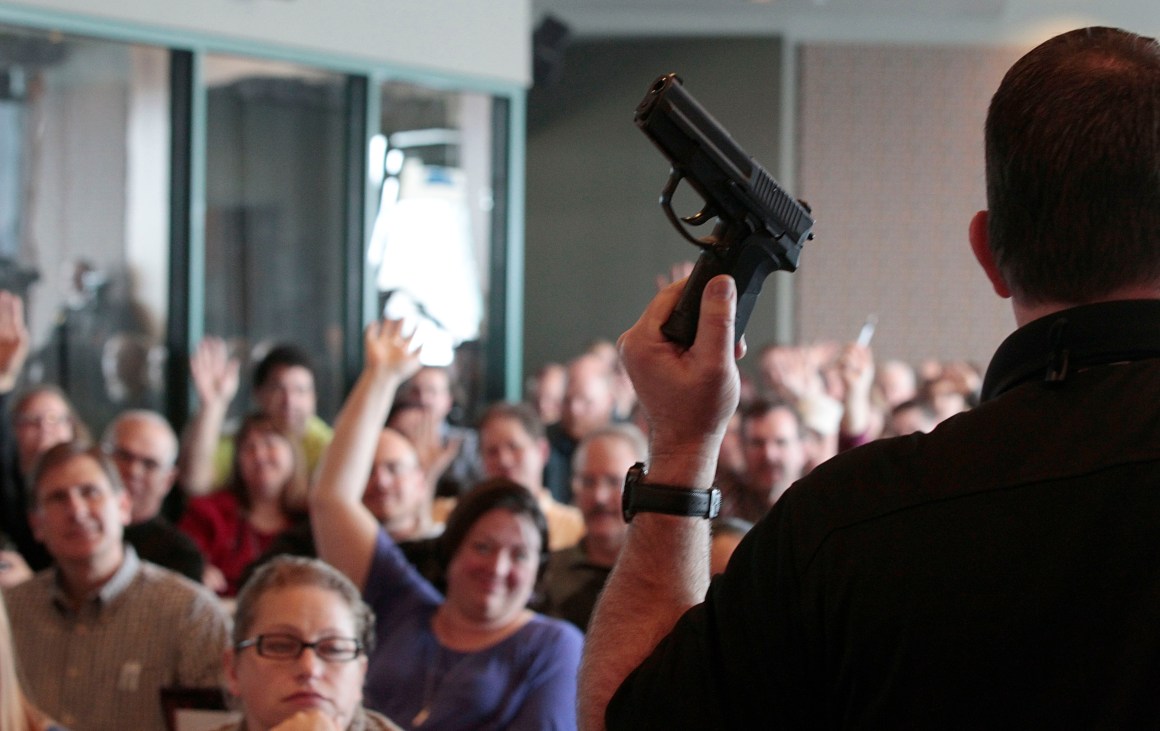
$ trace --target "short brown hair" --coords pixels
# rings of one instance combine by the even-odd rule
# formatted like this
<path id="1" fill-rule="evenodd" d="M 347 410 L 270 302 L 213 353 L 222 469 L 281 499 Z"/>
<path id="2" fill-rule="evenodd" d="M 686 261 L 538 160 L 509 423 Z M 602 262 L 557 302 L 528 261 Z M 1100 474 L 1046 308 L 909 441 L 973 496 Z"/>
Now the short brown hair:
<path id="1" fill-rule="evenodd" d="M 233 641 L 235 645 L 247 639 L 256 619 L 257 604 L 265 594 L 279 589 L 302 586 L 315 587 L 334 592 L 344 601 L 351 610 L 354 621 L 356 638 L 362 643 L 365 653 L 369 654 L 374 645 L 374 614 L 368 605 L 362 600 L 360 592 L 346 576 L 328 564 L 318 559 L 298 556 L 281 555 L 272 559 L 255 570 L 238 594 L 233 629 Z"/>

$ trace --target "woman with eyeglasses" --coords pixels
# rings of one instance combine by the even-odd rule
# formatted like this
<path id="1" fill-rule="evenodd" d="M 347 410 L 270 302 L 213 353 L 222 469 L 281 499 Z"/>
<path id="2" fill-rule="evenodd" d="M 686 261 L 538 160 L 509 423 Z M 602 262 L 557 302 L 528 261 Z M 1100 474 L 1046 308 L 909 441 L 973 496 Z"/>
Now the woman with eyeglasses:
<path id="1" fill-rule="evenodd" d="M 532 612 L 526 607 L 548 552 L 546 520 L 528 489 L 508 480 L 487 481 L 464 495 L 448 519 L 438 547 L 446 578 L 446 595 L 441 594 L 413 569 L 361 500 L 381 429 L 398 385 L 418 369 L 418 357 L 397 321 L 369 325 L 364 338 L 365 367 L 336 421 L 334 437 L 311 495 L 311 520 L 320 557 L 347 575 L 362 591 L 376 618 L 376 650 L 369 656 L 366 689 L 367 704 L 409 729 L 538 731 L 576 728 L 575 695 L 582 636 L 573 625 Z"/>
<path id="2" fill-rule="evenodd" d="M 384 717 L 361 707 L 363 682 L 367 669 L 367 654 L 373 641 L 373 616 L 352 583 L 338 571 L 316 559 L 281 556 L 258 568 L 238 595 L 232 647 L 224 656 L 228 690 L 239 701 L 243 717 L 240 723 L 227 725 L 217 731 L 399 731 L 399 727 Z"/>

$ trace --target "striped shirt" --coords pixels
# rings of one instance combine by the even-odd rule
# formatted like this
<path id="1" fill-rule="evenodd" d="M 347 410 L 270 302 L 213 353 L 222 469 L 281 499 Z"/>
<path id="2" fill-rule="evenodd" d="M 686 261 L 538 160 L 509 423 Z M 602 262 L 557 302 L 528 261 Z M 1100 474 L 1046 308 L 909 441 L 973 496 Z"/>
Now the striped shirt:
<path id="1" fill-rule="evenodd" d="M 219 687 L 221 682 L 223 649 L 228 645 L 229 619 L 213 593 L 171 571 L 140 560 L 131 546 L 126 545 L 123 563 L 114 575 L 77 610 L 72 609 L 53 567 L 4 593 L 25 688 L 37 706 L 74 731 L 166 731 L 160 698 L 161 687 Z"/>

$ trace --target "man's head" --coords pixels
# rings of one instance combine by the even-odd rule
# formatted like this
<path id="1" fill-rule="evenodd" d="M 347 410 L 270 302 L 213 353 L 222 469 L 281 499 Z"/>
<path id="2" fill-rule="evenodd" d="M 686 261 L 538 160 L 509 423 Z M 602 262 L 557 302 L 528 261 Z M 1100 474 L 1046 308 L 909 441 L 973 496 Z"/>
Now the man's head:
<path id="1" fill-rule="evenodd" d="M 888 360 L 876 366 L 875 387 L 884 402 L 889 409 L 912 399 L 917 395 L 918 385 L 917 375 L 913 367 L 907 363 L 899 360 Z"/>
<path id="2" fill-rule="evenodd" d="M 934 405 L 924 399 L 913 399 L 895 406 L 891 412 L 887 430 L 890 435 L 901 436 L 916 433 L 927 433 L 933 430 L 939 422 L 939 417 Z"/>
<path id="3" fill-rule="evenodd" d="M 612 374 L 606 362 L 599 355 L 585 354 L 572 361 L 568 368 L 568 376 L 561 422 L 565 432 L 573 439 L 580 440 L 589 432 L 611 423 L 615 406 Z"/>
<path id="4" fill-rule="evenodd" d="M 543 425 L 557 422 L 561 418 L 567 378 L 567 369 L 559 363 L 547 363 L 539 369 L 529 381 L 527 389 L 527 399 L 534 407 Z"/>
<path id="5" fill-rule="evenodd" d="M 479 423 L 480 450 L 485 476 L 489 478 L 502 477 L 523 485 L 535 495 L 539 495 L 543 489 L 543 470 L 548 457 L 549 449 L 543 426 L 533 410 L 527 404 L 497 403 L 488 408 L 483 415 Z"/>
<path id="6" fill-rule="evenodd" d="M 31 471 L 37 458 L 50 447 L 63 442 L 73 440 L 88 441 L 89 433 L 77 414 L 75 409 L 62 390 L 50 384 L 40 384 L 24 392 L 13 404 L 12 417 L 19 465 L 26 474 Z"/>
<path id="7" fill-rule="evenodd" d="M 178 440 L 171 426 L 159 413 L 143 410 L 133 410 L 122 413 L 107 427 L 102 443 L 103 452 L 112 459 L 130 499 L 132 508 L 131 523 L 135 524 L 154 518 L 160 511 L 162 503 L 174 484 L 177 474 L 175 465 L 178 451 Z"/>
<path id="8" fill-rule="evenodd" d="M 622 488 L 627 471 L 634 463 L 647 460 L 647 441 L 636 427 L 626 424 L 617 424 L 600 428 L 591 432 L 579 443 L 572 460 L 572 486 L 575 502 L 583 514 L 587 535 L 586 540 L 591 550 L 593 542 L 598 542 L 603 550 L 618 550 L 622 546 L 627 528 L 622 516 L 621 503 Z"/>
<path id="9" fill-rule="evenodd" d="M 1129 293 L 1160 289 L 1160 135 L 1160 48 L 1154 40 L 1111 28 L 1088 28 L 1059 35 L 1029 52 L 1010 69 L 993 97 L 986 123 L 986 165 L 988 210 L 972 223 L 972 246 L 999 294 L 1014 296 L 1017 306 L 1067 305 L 1123 297 Z"/>
<path id="10" fill-rule="evenodd" d="M 271 349 L 255 368 L 253 376 L 253 391 L 258 410 L 272 417 L 284 431 L 300 436 L 304 431 L 308 420 L 316 414 L 316 379 L 312 361 L 306 352 L 294 345 L 282 344 Z"/>
<path id="11" fill-rule="evenodd" d="M 759 400 L 746 406 L 742 413 L 741 431 L 746 465 L 745 488 L 767 495 L 770 505 L 795 481 L 802 476 L 806 456 L 803 443 L 803 427 L 801 417 L 792 405 L 781 401 Z"/>
<path id="12" fill-rule="evenodd" d="M 374 457 L 374 461 L 363 495 L 363 503 L 381 524 L 387 527 L 389 532 L 396 526 L 413 526 L 424 511 L 430 511 L 427 483 L 416 452 L 410 441 L 394 429 L 384 428 L 380 434 Z"/>
<path id="13" fill-rule="evenodd" d="M 30 492 L 30 522 L 37 539 L 43 543 L 58 565 L 67 570 L 71 566 L 83 566 L 109 576 L 119 566 L 123 554 L 122 535 L 130 515 L 129 499 L 122 487 L 116 469 L 99 449 L 80 442 L 71 441 L 59 444 L 49 449 L 41 456 L 33 473 Z"/>
<path id="14" fill-rule="evenodd" d="M 412 377 L 403 388 L 404 400 L 421 408 L 438 422 L 446 421 L 454 405 L 453 385 L 450 371 L 446 368 L 430 366 L 424 366 Z"/>

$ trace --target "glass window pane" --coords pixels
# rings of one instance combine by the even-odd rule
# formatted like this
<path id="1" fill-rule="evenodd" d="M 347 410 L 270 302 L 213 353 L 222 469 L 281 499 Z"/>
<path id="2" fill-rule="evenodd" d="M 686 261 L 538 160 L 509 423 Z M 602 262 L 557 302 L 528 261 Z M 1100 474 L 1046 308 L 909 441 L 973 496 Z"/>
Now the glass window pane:
<path id="1" fill-rule="evenodd" d="M 486 331 L 493 199 L 493 99 L 488 95 L 435 89 L 399 82 L 385 82 L 380 89 L 381 111 L 380 134 L 371 145 L 370 180 L 379 192 L 379 209 L 370 237 L 368 260 L 375 277 L 381 305 L 388 316 L 408 318 L 419 327 L 425 363 L 448 366 L 454 360 L 469 406 L 478 403 L 482 385 L 482 341 Z"/>
<path id="2" fill-rule="evenodd" d="M 169 54 L 166 49 L 0 26 L 0 286 L 25 294 L 32 344 L 28 380 L 56 382 L 71 396 L 90 428 L 99 432 L 115 412 L 128 407 L 163 408 L 169 257 Z"/>
<path id="3" fill-rule="evenodd" d="M 317 368 L 318 413 L 329 420 L 334 414 L 342 397 L 342 297 L 344 194 L 345 77 L 300 66 L 209 54 L 203 66 L 208 89 L 207 130 L 206 295 L 205 332 L 233 340 L 244 363 L 254 364 L 274 342 L 291 342 L 310 352 Z M 251 404 L 246 377 L 234 410 Z"/>

